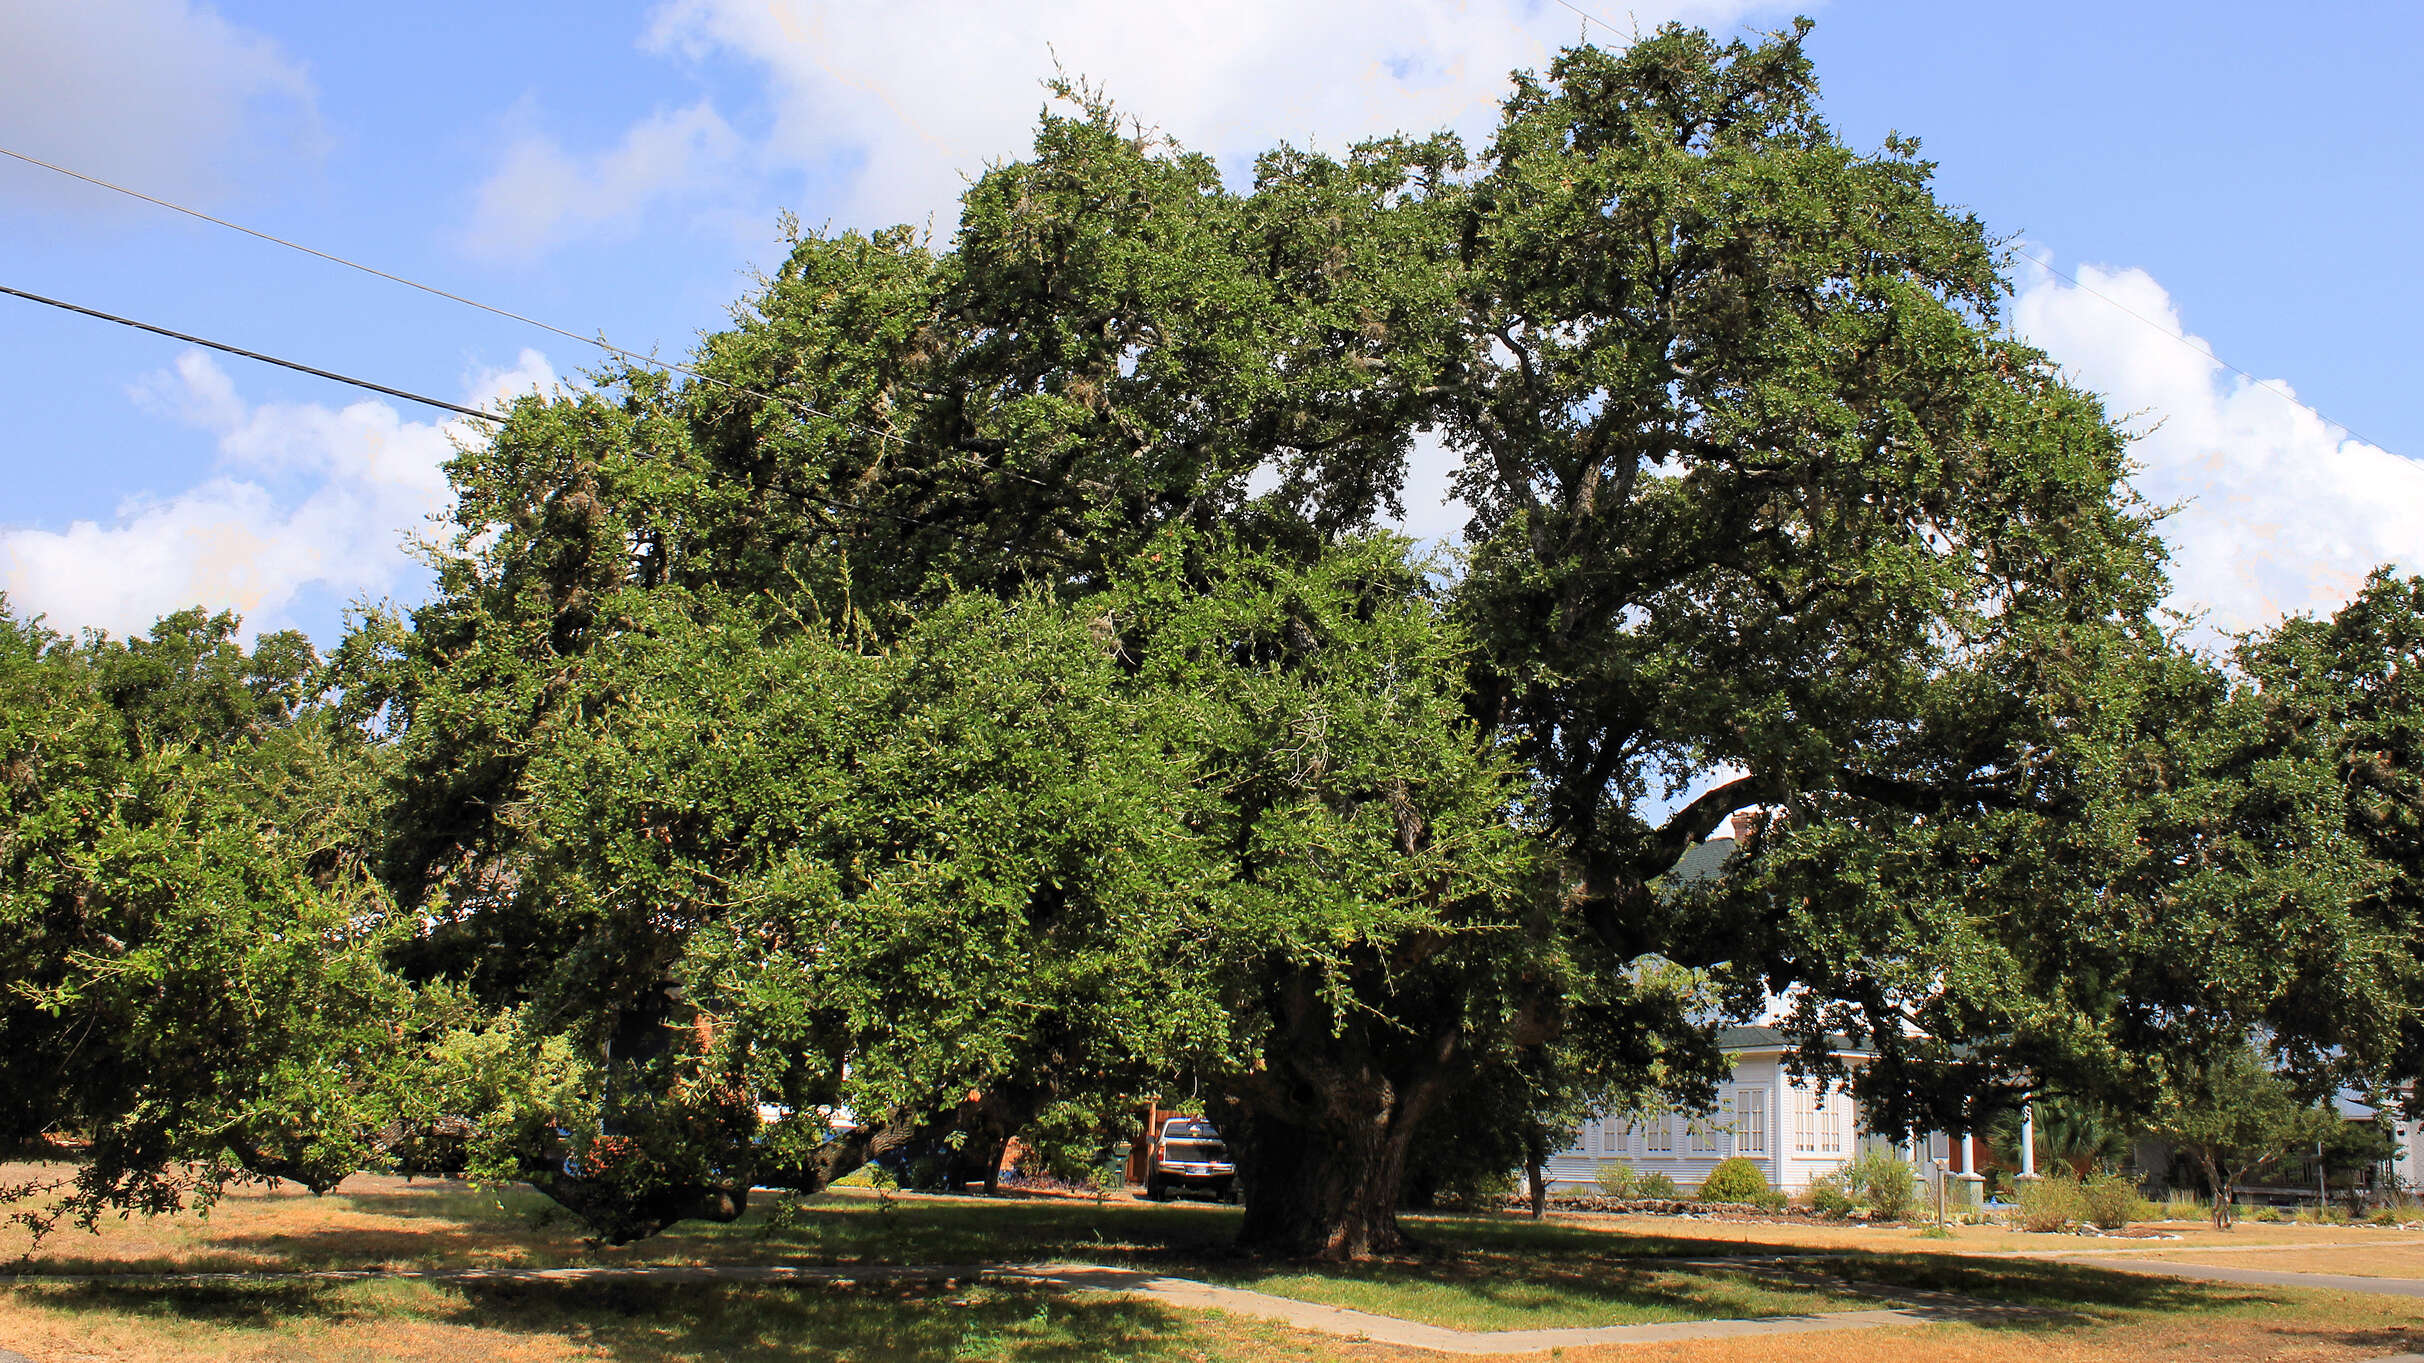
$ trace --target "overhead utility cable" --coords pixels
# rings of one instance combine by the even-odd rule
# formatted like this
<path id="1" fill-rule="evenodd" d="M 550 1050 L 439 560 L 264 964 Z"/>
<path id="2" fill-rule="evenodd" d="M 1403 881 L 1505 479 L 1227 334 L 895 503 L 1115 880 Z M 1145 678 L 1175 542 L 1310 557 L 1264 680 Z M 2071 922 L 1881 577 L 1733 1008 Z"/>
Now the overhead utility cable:
<path id="1" fill-rule="evenodd" d="M 678 374 L 799 411 L 910 449 L 919 447 L 905 437 L 812 407 L 795 399 L 783 398 L 699 372 L 691 367 L 642 355 L 534 318 L 441 289 L 89 175 L 1 146 L 1 155 L 250 236 L 587 345 L 638 364 Z M 2292 404 L 2303 408 L 2362 442 L 2388 451 L 2390 446 L 2371 440 L 2285 390 L 2186 338 L 2176 330 L 2138 312 L 2041 258 L 2014 252 L 2101 301 Z M 1624 36 L 1626 32 L 1567 0 L 1555 0 L 1559 5 L 1613 33 Z M 1047 487 L 1043 480 L 1001 467 L 992 471 Z"/>
<path id="2" fill-rule="evenodd" d="M 596 348 L 629 362 L 673 373 L 794 410 L 913 450 L 919 446 L 905 437 L 812 406 L 796 399 L 777 396 L 710 375 L 691 367 L 645 355 L 540 320 L 271 234 L 8 148 L 0 147 L 0 155 L 262 240 Z M 1046 487 L 1045 481 L 1004 468 L 993 471 Z"/>
<path id="3" fill-rule="evenodd" d="M 500 416 L 450 402 L 304 364 L 14 288 L 0 284 L 0 293 L 292 370 L 494 423 L 504 420 Z"/>
<path id="4" fill-rule="evenodd" d="M 2203 357 L 2244 378 L 2251 384 L 2309 412 L 2362 443 L 2387 451 L 2391 447 L 2368 438 L 2345 424 L 2333 420 L 2285 389 L 2231 362 L 2210 349 L 2191 340 L 2174 327 L 2150 317 L 2082 281 L 2074 275 L 2057 267 L 2049 260 L 2015 249 L 2014 255 L 2033 264 L 2082 291 L 2181 344 Z"/>
<path id="5" fill-rule="evenodd" d="M 441 409 L 491 423 L 502 423 L 502 416 L 320 368 L 7 286 L 0 284 L 0 293 L 318 377 Z M 928 528 L 929 522 L 915 517 L 833 498 L 807 497 L 808 501 L 824 507 L 897 521 L 915 528 Z M 991 544 L 1000 542 L 949 531 L 964 542 Z"/>
<path id="6" fill-rule="evenodd" d="M 1584 19 L 1586 22 L 1595 24 L 1620 37 L 1638 36 L 1638 21 L 1631 34 L 1566 0 L 1555 0 L 1559 5 Z"/>

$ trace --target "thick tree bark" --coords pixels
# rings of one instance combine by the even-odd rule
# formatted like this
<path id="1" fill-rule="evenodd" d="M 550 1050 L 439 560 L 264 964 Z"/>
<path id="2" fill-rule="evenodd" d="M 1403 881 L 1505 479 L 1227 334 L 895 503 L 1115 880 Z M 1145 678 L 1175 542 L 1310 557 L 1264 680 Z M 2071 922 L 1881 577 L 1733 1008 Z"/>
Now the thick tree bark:
<path id="1" fill-rule="evenodd" d="M 1430 1037 L 1375 1048 L 1359 1023 L 1332 1034 L 1325 1010 L 1307 1007 L 1293 1011 L 1300 1024 L 1268 1046 L 1263 1067 L 1236 1084 L 1214 1113 L 1238 1165 L 1246 1206 L 1238 1244 L 1250 1253 L 1322 1261 L 1344 1261 L 1402 1252 L 1414 1243 L 1397 1224 L 1412 1140 L 1424 1120 L 1464 1074 L 1458 1029 L 1446 1024 Z"/>
<path id="2" fill-rule="evenodd" d="M 1327 1261 L 1353 1260 L 1405 1251 L 1412 1243 L 1398 1226 L 1397 1213 L 1403 1187 L 1408 1130 L 1393 1130 L 1384 1113 L 1374 1113 L 1363 1119 L 1308 1124 L 1270 1115 L 1231 1116 L 1223 1126 L 1246 1188 L 1245 1215 L 1238 1242 L 1249 1251 L 1281 1257 Z"/>

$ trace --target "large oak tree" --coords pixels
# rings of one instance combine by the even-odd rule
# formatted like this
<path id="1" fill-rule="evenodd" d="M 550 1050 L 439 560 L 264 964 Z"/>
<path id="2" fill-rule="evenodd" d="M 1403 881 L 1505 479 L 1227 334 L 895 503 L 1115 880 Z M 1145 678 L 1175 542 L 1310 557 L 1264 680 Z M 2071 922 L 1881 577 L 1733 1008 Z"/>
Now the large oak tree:
<path id="1" fill-rule="evenodd" d="M 2128 491 L 2126 439 L 2097 403 L 1999 327 L 2007 287 L 1985 226 L 1938 201 L 1915 142 L 1851 149 L 1821 119 L 1800 32 L 1729 46 L 1677 27 L 1518 77 L 1488 145 L 1395 137 L 1334 156 L 1276 148 L 1242 185 L 1076 87 L 1031 154 L 980 176 L 947 243 L 906 231 L 808 236 L 698 353 L 699 382 L 611 371 L 585 394 L 529 401 L 450 467 L 459 500 L 428 605 L 364 622 L 334 659 L 345 711 L 369 725 L 393 774 L 380 866 L 404 911 L 387 962 L 442 1001 L 401 1054 L 426 1102 L 479 1119 L 482 1167 L 535 1181 L 617 1239 L 740 1209 L 753 1182 L 811 1190 L 883 1147 L 938 1138 L 990 1143 L 1053 1100 L 1201 1086 L 1246 1170 L 1249 1247 L 1334 1258 L 1394 1249 L 1407 1165 L 1440 1112 L 1486 1094 L 1528 1138 L 1576 1111 L 1657 1092 L 1690 1101 L 1722 1072 L 1712 1024 L 1782 994 L 1814 1059 L 1829 1028 L 1864 1032 L 1884 1054 L 1859 1080 L 1885 1124 L 1968 1124 L 2033 1084 L 2138 1099 L 2254 1029 L 2320 1079 L 2413 1071 L 2413 644 L 2386 583 L 2351 621 L 2293 625 L 2227 670 L 2184 653 L 2166 622 L 2155 519 Z M 1423 438 L 1446 442 L 1471 519 L 1455 562 L 1427 563 L 1376 530 Z M 1726 876 L 1677 888 L 1666 873 L 1728 814 L 1757 807 L 1766 824 Z"/>

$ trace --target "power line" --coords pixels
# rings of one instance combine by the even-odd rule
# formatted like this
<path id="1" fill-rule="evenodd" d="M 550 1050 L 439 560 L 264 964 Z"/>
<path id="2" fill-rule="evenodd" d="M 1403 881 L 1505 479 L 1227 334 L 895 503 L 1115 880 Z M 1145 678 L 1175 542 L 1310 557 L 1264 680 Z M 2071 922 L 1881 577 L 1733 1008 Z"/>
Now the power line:
<path id="1" fill-rule="evenodd" d="M 599 349 L 626 361 L 681 375 L 816 417 L 913 450 L 917 444 L 901 436 L 809 405 L 796 399 L 780 397 L 710 375 L 688 366 L 646 356 L 552 324 L 213 215 L 2 146 L 0 155 L 265 241 Z M 1002 473 L 1046 486 L 1043 481 L 1002 468 Z"/>
<path id="2" fill-rule="evenodd" d="M 504 417 L 420 394 L 323 369 L 0 284 L 0 293 L 326 379 L 449 411 L 491 423 L 503 423 Z M 807 496 L 802 499 L 830 509 L 898 521 L 917 529 L 930 528 L 932 523 L 916 517 L 831 498 Z M 946 529 L 946 533 L 965 542 L 987 544 L 997 543 Z"/>
<path id="3" fill-rule="evenodd" d="M 398 284 L 592 346 L 632 362 L 688 377 L 826 420 L 910 449 L 921 448 L 906 438 L 788 399 L 736 384 L 685 366 L 650 357 L 502 308 L 438 288 L 0 146 L 1 155 Z M 499 416 L 219 342 L 0 285 L 1 292 L 62 309 L 488 421 L 502 423 Z M 802 500 L 825 508 L 894 521 L 915 529 L 936 528 L 931 520 L 834 498 L 802 494 Z M 941 527 L 946 534 L 965 543 L 1003 545 L 1008 543 Z M 1052 486 L 1044 480 L 1003 467 L 995 472 L 1041 486 Z"/>
<path id="4" fill-rule="evenodd" d="M 494 423 L 503 422 L 500 416 L 442 400 L 201 337 L 2 285 L 0 293 L 284 368 Z"/>
<path id="5" fill-rule="evenodd" d="M 2388 452 L 2389 446 L 2366 437 L 2348 425 L 2334 420 L 2309 403 L 2302 401 L 2289 391 L 2229 361 L 2208 347 L 2198 345 L 2173 327 L 2149 317 L 2059 268 L 2048 260 L 2014 249 L 2014 255 L 2033 264 L 2171 339 L 2203 357 L 2235 373 L 2254 385 L 2338 428 L 2352 438 Z"/>
<path id="6" fill-rule="evenodd" d="M 1620 37 L 1630 36 L 1625 31 L 1572 3 L 1567 0 L 1554 0 L 1558 4 L 1589 22 L 1599 26 Z M 1638 32 L 1638 24 L 1634 33 Z"/>
<path id="7" fill-rule="evenodd" d="M 534 318 L 414 280 L 4 147 L 0 155 L 398 284 L 599 349 L 630 362 L 681 375 L 800 412 L 909 449 L 921 448 L 905 437 L 809 405 L 706 374 L 691 367 L 642 355 Z M 2196 345 L 2174 329 L 2140 313 L 2045 260 L 2015 250 L 2015 254 L 2295 406 L 2313 412 L 2319 419 L 2376 448 L 2389 449 L 2276 385 L 2231 362 L 2209 348 Z M 144 328 L 227 351 L 487 419 L 487 414 L 369 384 L 153 327 Z M 1560 6 L 1614 34 L 1625 37 L 1625 31 L 1568 0 L 1554 0 Z M 1000 466 L 991 471 L 1040 486 L 1051 486 L 1044 480 Z M 96 313 L 111 320 L 137 326 L 145 325 Z"/>

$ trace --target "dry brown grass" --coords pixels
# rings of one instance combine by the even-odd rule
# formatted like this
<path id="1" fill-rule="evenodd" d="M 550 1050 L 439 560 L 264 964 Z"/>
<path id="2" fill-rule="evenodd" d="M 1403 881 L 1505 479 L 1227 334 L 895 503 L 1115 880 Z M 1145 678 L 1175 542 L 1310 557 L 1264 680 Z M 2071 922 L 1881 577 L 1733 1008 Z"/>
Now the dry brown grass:
<path id="1" fill-rule="evenodd" d="M 2218 1232 L 2205 1221 L 2154 1223 L 2133 1227 L 2131 1236 L 2031 1233 L 1993 1225 L 1953 1226 L 1950 1240 L 1930 1237 L 1925 1227 L 1803 1221 L 1703 1221 L 1651 1216 L 1580 1215 L 1556 1219 L 1611 1233 L 1707 1243 L 1710 1253 L 1755 1251 L 1761 1247 L 1863 1251 L 1881 1253 L 2099 1254 L 2110 1253 L 2160 1253 L 2168 1256 L 2203 1247 L 2424 1246 L 2424 1236 L 2412 1230 L 2366 1226 L 2241 1223 L 2234 1231 Z"/>
<path id="2" fill-rule="evenodd" d="M 1782 1349 L 1776 1339 L 1722 1340 L 1673 1345 L 1638 1345 L 1564 1351 L 1558 1363 L 1769 1363 L 1787 1351 L 1795 1363 L 2139 1363 L 2269 1363 L 2355 1363 L 2424 1348 L 2424 1313 L 2380 1298 L 2348 1297 L 2319 1301 L 2313 1315 L 2289 1319 L 2263 1315 L 2153 1319 L 2072 1332 L 2020 1331 L 1957 1325 L 1795 1336 Z"/>
<path id="3" fill-rule="evenodd" d="M 2424 1278 L 2424 1247 L 2342 1245 L 2267 1249 L 2244 1253 L 2222 1253 L 2209 1249 L 2189 1249 L 2162 1255 L 2164 1261 L 2278 1271 L 2405 1279 Z"/>
<path id="4" fill-rule="evenodd" d="M 1138 1302 L 996 1286 L 879 1292 L 763 1285 L 492 1285 L 393 1280 L 355 1283 L 20 1285 L 0 1288 L 0 1345 L 46 1363 L 74 1360 L 545 1360 L 1042 1359 L 1125 1358 L 1251 1363 L 1330 1358 L 1395 1363 L 1431 1358 Z M 1515 1218 L 1420 1220 L 1417 1231 L 1462 1247 L 1450 1266 L 1408 1264 L 1415 1286 L 1479 1273 L 1501 1288 L 1536 1270 L 1629 1255 L 1793 1250 L 1870 1251 L 1879 1281 L 1937 1264 L 1958 1288 L 2078 1306 L 2057 1320 L 1795 1337 L 1795 1363 L 2067 1363 L 2071 1360 L 2371 1359 L 2424 1346 L 2424 1300 L 2172 1284 L 1993 1256 L 2129 1249 L 2257 1267 L 2424 1277 L 2424 1248 L 2413 1233 L 2362 1227 L 2246 1226 L 2232 1236 L 2181 1224 L 2182 1239 L 2138 1243 L 1965 1228 L 1947 1242 L 1892 1228 L 1588 1216 L 1537 1229 Z M 548 1204 L 524 1189 L 496 1196 L 454 1182 L 358 1177 L 323 1199 L 289 1189 L 238 1191 L 208 1216 L 106 1222 L 98 1236 L 69 1231 L 43 1247 L 32 1266 L 52 1272 L 833 1261 L 958 1262 L 1044 1253 L 1217 1270 L 1217 1246 L 1233 1227 L 1233 1209 L 917 1198 L 881 1215 L 871 1194 L 845 1193 L 777 1235 L 760 1226 L 691 1227 L 619 1250 L 588 1245 L 569 1222 L 532 1223 Z M 1767 1360 L 1779 1351 L 1774 1339 L 1566 1351 L 1567 1360 Z"/>
<path id="5" fill-rule="evenodd" d="M 545 1201 L 526 1190 L 486 1191 L 453 1181 L 356 1174 L 332 1194 L 316 1197 L 295 1185 L 234 1189 L 206 1212 L 178 1216 L 106 1218 L 91 1233 L 71 1227 L 56 1231 L 32 1256 L 33 1266 L 48 1271 L 250 1271 L 341 1267 L 389 1269 L 490 1266 L 591 1261 L 580 1234 L 569 1222 L 533 1225 Z M 23 1227 L 0 1227 L 0 1261 L 24 1257 L 31 1242 Z M 36 1166 L 0 1165 L 0 1185 L 34 1175 Z"/>

